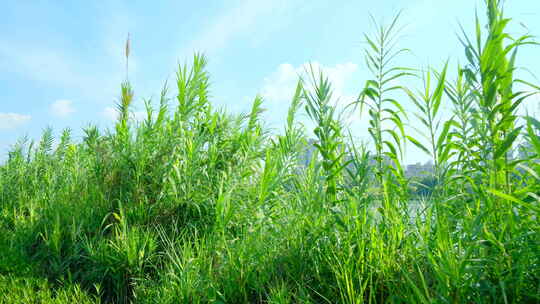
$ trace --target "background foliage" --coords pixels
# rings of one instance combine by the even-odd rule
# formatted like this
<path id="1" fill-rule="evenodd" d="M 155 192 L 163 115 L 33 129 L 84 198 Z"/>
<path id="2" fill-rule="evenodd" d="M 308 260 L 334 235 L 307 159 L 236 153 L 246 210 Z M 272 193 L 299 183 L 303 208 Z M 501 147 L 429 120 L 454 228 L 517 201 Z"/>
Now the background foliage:
<path id="1" fill-rule="evenodd" d="M 321 72 L 311 68 L 298 83 L 282 133 L 270 135 L 260 118 L 264 102 L 257 96 L 249 113 L 232 115 L 212 107 L 209 98 L 209 78 L 204 55 L 195 55 L 191 65 L 179 65 L 173 93 L 166 84 L 157 102 L 146 101 L 147 118 L 139 123 L 129 118 L 134 92 L 127 79 L 121 86 L 116 128 L 104 131 L 89 125 L 81 142 L 72 141 L 70 130 L 64 130 L 56 141 L 50 128 L 45 130 L 39 142 L 20 141 L 10 152 L 8 161 L 0 167 L 0 302 L 5 303 L 148 303 L 516 303 L 540 301 L 540 162 L 540 122 L 532 116 L 518 116 L 519 109 L 540 87 L 514 77 L 517 49 L 533 42 L 529 36 L 513 37 L 504 30 L 510 20 L 503 17 L 500 1 L 488 0 L 487 5 L 488 23 L 484 28 L 477 19 L 476 36 L 461 38 L 469 62 L 457 70 L 457 78 L 450 80 L 448 63 L 439 71 L 430 67 L 425 71 L 393 66 L 391 60 L 407 50 L 395 48 L 398 17 L 388 27 L 376 25 L 375 35 L 367 35 L 366 62 L 373 76 L 359 92 L 359 98 L 349 109 L 368 111 L 369 131 L 376 148 L 373 152 L 354 141 L 336 113 L 331 84 Z M 435 164 L 435 173 L 419 181 L 405 177 L 401 166 L 405 144 L 418 145 Z M 427 132 L 424 139 L 412 137 L 403 106 L 410 101 L 417 107 L 416 118 Z M 295 117 L 304 109 L 313 123 L 315 140 L 307 140 L 308 131 Z M 453 108 L 454 116 L 443 122 L 439 112 L 445 102 Z M 418 77 L 423 80 L 424 89 L 417 91 L 404 85 Z M 525 152 L 513 157 L 518 148 Z"/>

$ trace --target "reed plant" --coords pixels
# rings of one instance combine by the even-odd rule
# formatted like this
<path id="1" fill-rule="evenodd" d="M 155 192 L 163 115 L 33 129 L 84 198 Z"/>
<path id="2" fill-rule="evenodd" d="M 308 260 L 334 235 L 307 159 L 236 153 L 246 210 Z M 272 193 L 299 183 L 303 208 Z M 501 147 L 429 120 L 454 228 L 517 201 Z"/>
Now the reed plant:
<path id="1" fill-rule="evenodd" d="M 366 35 L 366 65 L 372 73 L 353 104 L 367 110 L 371 143 L 360 143 L 337 115 L 331 83 L 320 70 L 308 69 L 301 76 L 291 100 L 283 131 L 275 135 L 263 124 L 264 98 L 257 96 L 248 112 L 232 114 L 213 107 L 206 57 L 196 54 L 190 64 L 179 65 L 174 84 L 164 86 L 157 100 L 145 100 L 146 116 L 143 121 L 133 120 L 131 105 L 137 96 L 127 77 L 121 85 L 116 125 L 110 130 L 87 125 L 82 140 L 75 140 L 70 129 L 63 130 L 57 140 L 53 130 L 47 127 L 37 142 L 22 139 L 10 150 L 7 160 L 0 168 L 0 303 L 430 303 L 536 303 L 540 301 L 540 123 L 534 115 L 520 116 L 521 105 L 531 102 L 540 87 L 516 76 L 518 49 L 534 44 L 531 36 L 512 37 L 506 29 L 511 20 L 504 16 L 500 0 L 486 0 L 487 24 L 484 28 L 477 16 L 474 38 L 461 37 L 468 62 L 453 75 L 450 62 L 438 71 L 431 67 L 421 70 L 394 66 L 394 60 L 408 50 L 397 47 L 399 23 L 397 17 L 387 26 L 376 25 L 375 35 Z M 403 156 L 407 142 L 413 144 L 434 161 L 436 185 L 431 195 L 415 195 L 411 188 L 415 180 L 404 175 Z M 314 126 L 314 139 L 299 117 L 304 110 Z M 411 125 L 419 123 L 427 136 L 415 136 Z M 453 109 L 450 119 L 441 114 L 444 107 Z M 528 91 L 517 91 L 517 84 L 530 86 Z M 130 48 L 128 40 L 125 56 L 128 61 Z M 413 86 L 421 78 L 423 89 Z"/>

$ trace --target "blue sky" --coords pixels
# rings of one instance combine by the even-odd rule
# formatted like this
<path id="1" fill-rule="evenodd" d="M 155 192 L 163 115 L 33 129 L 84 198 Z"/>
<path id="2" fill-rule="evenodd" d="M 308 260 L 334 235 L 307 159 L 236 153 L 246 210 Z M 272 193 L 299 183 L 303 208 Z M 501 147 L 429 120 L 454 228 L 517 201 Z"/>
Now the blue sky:
<path id="1" fill-rule="evenodd" d="M 0 23 L 0 159 L 5 158 L 8 147 L 24 135 L 37 139 L 44 128 L 50 125 L 57 133 L 69 126 L 78 137 L 82 127 L 92 123 L 104 128 L 112 126 L 114 115 L 113 108 L 125 73 L 123 51 L 126 36 L 129 31 L 132 37 L 132 52 L 129 75 L 136 94 L 135 117 L 143 110 L 142 98 L 156 98 L 165 80 L 173 81 L 177 62 L 189 61 L 194 51 L 204 52 L 208 56 L 212 83 L 212 102 L 235 112 L 247 111 L 254 97 L 259 93 L 265 97 L 266 118 L 270 127 L 278 128 L 283 121 L 299 72 L 310 62 L 322 68 L 334 83 L 335 94 L 343 105 L 357 95 L 368 76 L 363 58 L 363 33 L 372 31 L 369 14 L 382 21 L 391 19 L 399 10 L 403 10 L 401 24 L 405 26 L 400 46 L 412 49 L 412 53 L 401 58 L 399 65 L 419 67 L 429 65 L 439 68 L 448 57 L 454 65 L 459 60 L 463 61 L 462 50 L 456 35 L 459 23 L 472 31 L 475 7 L 483 14 L 482 0 L 460 0 L 452 1 L 432 0 L 328 1 L 264 0 L 188 1 L 3 1 Z M 526 31 L 519 23 L 526 24 L 531 35 L 540 35 L 540 1 L 532 0 L 507 1 L 506 14 L 515 20 L 510 31 L 517 35 Z M 534 72 L 540 71 L 539 48 L 523 49 L 519 62 Z M 366 140 L 365 117 L 354 117 L 354 135 Z M 412 148 L 405 159 L 409 163 L 428 158 Z"/>

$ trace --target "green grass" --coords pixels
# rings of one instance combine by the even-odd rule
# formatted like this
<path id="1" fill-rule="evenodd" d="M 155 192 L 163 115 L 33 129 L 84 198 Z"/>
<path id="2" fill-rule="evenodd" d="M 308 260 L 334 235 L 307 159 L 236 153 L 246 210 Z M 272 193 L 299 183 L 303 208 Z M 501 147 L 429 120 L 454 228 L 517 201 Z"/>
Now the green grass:
<path id="1" fill-rule="evenodd" d="M 72 140 L 70 130 L 64 130 L 56 143 L 51 129 L 45 129 L 40 142 L 19 141 L 0 170 L 0 303 L 427 303 L 540 303 L 540 122 L 533 117 L 521 117 L 516 113 L 540 87 L 514 77 L 517 48 L 533 42 L 529 36 L 511 38 L 505 31 L 506 23 L 497 0 L 488 0 L 488 26 L 477 25 L 476 37 L 461 37 L 469 61 L 452 80 L 448 63 L 440 72 L 430 68 L 422 72 L 403 67 L 392 67 L 392 58 L 405 50 L 389 48 L 396 41 L 397 17 L 388 27 L 378 26 L 375 35 L 367 35 L 366 61 L 373 75 L 349 109 L 367 110 L 374 151 L 355 141 L 333 106 L 332 85 L 319 71 L 307 70 L 307 78 L 299 80 L 282 133 L 270 134 L 261 118 L 265 101 L 257 96 L 249 113 L 234 115 L 213 108 L 209 100 L 209 77 L 204 56 L 196 55 L 192 64 L 179 66 L 174 91 L 165 85 L 158 103 L 147 101 L 147 119 L 138 123 L 129 119 L 134 90 L 127 80 L 123 83 L 118 108 L 120 114 L 114 129 L 104 131 L 90 125 L 80 143 Z M 435 175 L 427 179 L 434 186 L 421 197 L 410 189 L 423 186 L 403 175 L 403 148 L 409 143 L 418 146 L 436 165 Z M 309 130 L 295 118 L 304 109 L 314 124 L 315 152 L 308 165 L 304 166 Z M 427 132 L 424 138 L 413 138 L 404 106 L 411 101 L 418 111 L 415 117 Z M 509 152 L 517 149 L 518 143 L 529 148 L 525 159 L 511 158 Z M 444 105 L 453 108 L 454 116 L 445 122 L 438 111 Z M 405 86 L 419 78 L 425 86 L 420 90 Z M 527 91 L 516 91 L 517 84 L 530 86 Z"/>

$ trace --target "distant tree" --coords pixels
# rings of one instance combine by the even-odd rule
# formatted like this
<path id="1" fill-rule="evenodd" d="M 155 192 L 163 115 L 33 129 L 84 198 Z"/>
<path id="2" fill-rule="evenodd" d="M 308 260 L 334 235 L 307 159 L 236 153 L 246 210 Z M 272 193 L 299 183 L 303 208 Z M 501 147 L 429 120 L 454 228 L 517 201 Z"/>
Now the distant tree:
<path id="1" fill-rule="evenodd" d="M 427 176 L 418 177 L 415 182 L 411 183 L 410 193 L 417 196 L 428 196 L 432 194 L 435 188 L 438 184 L 438 180 L 436 176 L 432 175 L 425 175 Z"/>

